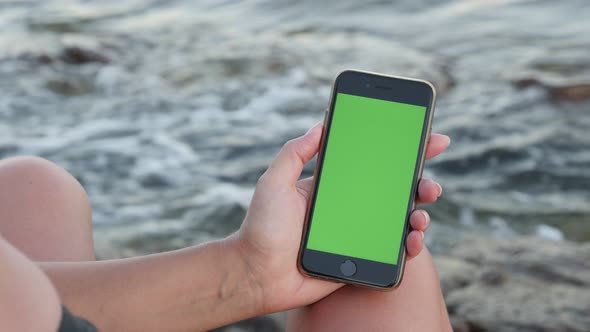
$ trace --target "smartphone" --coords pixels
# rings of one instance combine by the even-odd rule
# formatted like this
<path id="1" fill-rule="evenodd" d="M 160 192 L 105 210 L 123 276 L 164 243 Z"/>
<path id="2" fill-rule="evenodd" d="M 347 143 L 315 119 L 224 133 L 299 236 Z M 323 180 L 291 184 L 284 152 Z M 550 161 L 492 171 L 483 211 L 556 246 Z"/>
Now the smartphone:
<path id="1" fill-rule="evenodd" d="M 406 257 L 405 242 L 409 227 L 409 217 L 415 206 L 417 184 L 422 174 L 427 141 L 430 134 L 435 98 L 435 90 L 432 84 L 426 81 L 353 70 L 347 70 L 340 73 L 334 82 L 329 106 L 324 119 L 324 129 L 315 171 L 313 189 L 310 197 L 298 260 L 298 266 L 301 272 L 310 276 L 341 282 L 383 289 L 395 288 L 401 283 Z"/>

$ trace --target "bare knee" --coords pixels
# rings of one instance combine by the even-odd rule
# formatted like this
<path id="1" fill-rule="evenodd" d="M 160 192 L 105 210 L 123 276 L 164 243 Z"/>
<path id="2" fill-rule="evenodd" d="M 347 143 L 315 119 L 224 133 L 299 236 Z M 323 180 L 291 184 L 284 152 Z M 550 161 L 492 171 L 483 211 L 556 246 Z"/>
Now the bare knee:
<path id="1" fill-rule="evenodd" d="M 6 239 L 34 260 L 78 260 L 82 258 L 91 258 L 88 254 L 88 243 L 92 245 L 91 232 L 91 211 L 89 201 L 85 191 L 77 180 L 65 170 L 47 160 L 36 157 L 16 157 L 0 161 L 0 231 Z M 78 254 L 81 250 L 83 255 Z"/>
<path id="2" fill-rule="evenodd" d="M 60 210 L 68 210 L 80 217 L 77 222 L 82 223 L 90 222 L 91 216 L 90 204 L 86 192 L 77 180 L 70 174 L 62 168 L 47 160 L 37 157 L 26 156 L 10 158 L 0 161 L 0 181 L 2 194 L 1 199 L 5 199 L 10 195 L 16 195 L 21 198 L 23 203 L 33 203 L 39 206 L 33 210 L 43 210 L 47 212 L 65 212 Z M 65 222 L 68 218 L 63 218 L 59 221 L 48 218 L 46 221 Z M 48 217 L 55 217 L 51 213 Z"/>

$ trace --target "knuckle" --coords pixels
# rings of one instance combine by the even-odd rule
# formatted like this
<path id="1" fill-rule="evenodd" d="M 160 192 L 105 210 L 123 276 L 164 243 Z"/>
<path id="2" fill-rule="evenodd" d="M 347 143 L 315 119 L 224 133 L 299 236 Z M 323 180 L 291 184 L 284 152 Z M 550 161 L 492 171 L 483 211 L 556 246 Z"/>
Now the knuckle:
<path id="1" fill-rule="evenodd" d="M 293 153 L 296 149 L 296 141 L 295 139 L 291 139 L 284 144 L 282 149 L 286 152 L 289 153 Z"/>

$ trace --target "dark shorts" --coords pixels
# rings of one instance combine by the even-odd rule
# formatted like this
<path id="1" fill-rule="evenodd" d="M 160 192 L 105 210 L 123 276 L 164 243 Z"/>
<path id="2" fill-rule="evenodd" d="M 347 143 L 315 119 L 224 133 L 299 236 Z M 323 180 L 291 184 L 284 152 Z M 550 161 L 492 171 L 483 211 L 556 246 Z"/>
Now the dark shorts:
<path id="1" fill-rule="evenodd" d="M 98 330 L 88 321 L 78 317 L 74 316 L 66 307 L 62 307 L 62 316 L 61 323 L 59 327 L 58 332 L 98 332 Z"/>

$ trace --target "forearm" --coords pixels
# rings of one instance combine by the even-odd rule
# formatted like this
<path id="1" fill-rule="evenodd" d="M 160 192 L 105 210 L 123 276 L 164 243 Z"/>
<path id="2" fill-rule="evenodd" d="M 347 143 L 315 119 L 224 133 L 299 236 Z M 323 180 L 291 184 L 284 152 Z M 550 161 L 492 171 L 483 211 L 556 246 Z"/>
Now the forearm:
<path id="1" fill-rule="evenodd" d="M 54 283 L 64 303 L 78 315 L 88 319 L 104 331 L 186 331 L 205 330 L 260 314 L 262 293 L 248 275 L 247 268 L 231 241 L 218 241 L 199 246 L 166 253 L 127 259 L 93 262 L 69 263 L 46 263 L 41 266 Z"/>

